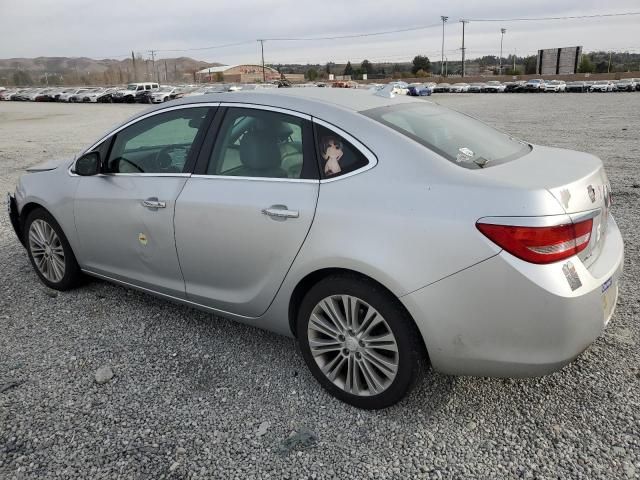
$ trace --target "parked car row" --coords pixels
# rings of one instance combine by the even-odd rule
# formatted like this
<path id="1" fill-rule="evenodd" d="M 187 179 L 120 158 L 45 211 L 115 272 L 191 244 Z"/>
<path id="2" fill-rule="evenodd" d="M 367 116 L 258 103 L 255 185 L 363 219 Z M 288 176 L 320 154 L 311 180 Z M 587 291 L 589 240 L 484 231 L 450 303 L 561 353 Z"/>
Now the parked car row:
<path id="1" fill-rule="evenodd" d="M 179 98 L 198 89 L 198 86 L 163 86 L 153 82 L 145 82 L 143 83 L 131 83 L 124 87 L 66 87 L 6 89 L 0 93 L 0 100 L 50 102 L 91 103 L 158 103 Z"/>
<path id="2" fill-rule="evenodd" d="M 507 92 L 511 93 L 518 92 L 599 92 L 628 91 L 640 91 L 640 78 L 629 78 L 631 79 L 613 80 L 579 81 L 566 82 L 562 80 L 554 80 L 536 79 L 507 82 L 492 81 L 471 83 L 460 82 L 451 84 L 442 82 L 432 87 L 432 93 L 500 93 Z"/>

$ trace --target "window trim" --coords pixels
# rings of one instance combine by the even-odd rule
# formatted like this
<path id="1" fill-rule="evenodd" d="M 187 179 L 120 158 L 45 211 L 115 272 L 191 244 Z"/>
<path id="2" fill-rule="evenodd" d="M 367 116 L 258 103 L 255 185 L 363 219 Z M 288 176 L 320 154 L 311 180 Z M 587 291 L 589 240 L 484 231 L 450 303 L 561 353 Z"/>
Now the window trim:
<path id="1" fill-rule="evenodd" d="M 326 121 L 313 117 L 312 122 L 329 130 L 346 140 L 364 156 L 368 161 L 367 165 L 346 174 L 330 178 L 320 179 L 320 183 L 328 183 L 338 181 L 365 172 L 377 166 L 378 160 L 374 153 L 370 150 L 361 142 L 351 135 L 338 127 Z M 320 169 L 320 163 L 318 158 L 318 166 Z M 316 144 L 317 147 L 317 141 L 313 140 Z"/>
<path id="2" fill-rule="evenodd" d="M 191 177 L 196 178 L 224 179 L 275 182 L 308 183 L 316 184 L 320 181 L 319 174 L 319 170 L 315 173 L 319 178 L 311 179 L 299 179 L 264 177 L 254 177 L 219 175 L 215 175 L 206 173 L 221 129 L 222 124 L 227 113 L 231 108 L 241 108 L 253 110 L 261 110 L 274 112 L 297 117 L 307 121 L 308 125 L 303 125 L 303 129 L 308 128 L 311 134 L 311 147 L 308 147 L 312 163 L 317 165 L 316 150 L 314 145 L 315 141 L 313 131 L 312 116 L 293 110 L 265 105 L 240 102 L 220 102 L 218 110 L 213 121 L 209 127 L 211 130 L 207 136 L 207 139 L 200 152 L 195 170 Z M 303 153 L 306 146 L 303 142 Z"/>
<path id="3" fill-rule="evenodd" d="M 90 147 L 86 149 L 76 156 L 69 166 L 67 172 L 69 176 L 78 177 L 73 169 L 78 158 L 87 153 L 92 151 L 103 142 L 108 139 L 110 143 L 106 159 L 110 155 L 115 135 L 126 128 L 138 122 L 154 116 L 175 110 L 191 108 L 200 108 L 205 107 L 210 109 L 208 115 L 212 118 L 205 119 L 206 127 L 203 131 L 206 132 L 211 126 L 212 121 L 216 116 L 220 102 L 202 102 L 182 105 L 178 105 L 160 109 L 144 114 L 134 118 L 122 125 L 111 130 L 97 141 Z M 95 176 L 145 176 L 150 177 L 154 176 L 171 177 L 180 177 L 191 176 L 196 163 L 192 161 L 185 164 L 185 169 L 190 170 L 186 172 L 174 173 L 101 173 Z M 192 158 L 197 159 L 204 143 L 201 139 L 198 146 L 199 152 Z M 207 138 L 205 134 L 204 138 Z"/>

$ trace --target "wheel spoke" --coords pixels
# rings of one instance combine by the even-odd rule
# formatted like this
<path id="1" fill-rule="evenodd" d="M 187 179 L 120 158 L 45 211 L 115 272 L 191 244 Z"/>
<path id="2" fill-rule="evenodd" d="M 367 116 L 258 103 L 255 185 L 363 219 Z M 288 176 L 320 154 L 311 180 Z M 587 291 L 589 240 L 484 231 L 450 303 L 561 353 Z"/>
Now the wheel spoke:
<path id="1" fill-rule="evenodd" d="M 339 333 L 335 328 L 322 318 L 317 315 L 313 313 L 310 320 L 309 324 L 309 328 L 317 331 L 325 335 L 334 339 L 338 339 Z"/>
<path id="2" fill-rule="evenodd" d="M 379 377 L 375 372 L 373 368 L 367 360 L 363 356 L 359 363 L 362 369 L 363 376 L 370 392 L 374 393 L 378 393 L 379 390 L 383 390 L 382 381 Z"/>
<path id="3" fill-rule="evenodd" d="M 357 311 L 358 303 L 358 299 L 346 295 L 342 295 L 341 299 L 346 319 L 346 324 L 347 328 L 356 331 L 358 327 Z"/>
<path id="4" fill-rule="evenodd" d="M 334 351 L 339 351 L 343 349 L 341 342 L 333 339 L 310 339 L 309 343 L 312 352 L 315 356 L 323 354 Z"/>
<path id="5" fill-rule="evenodd" d="M 397 363 L 394 362 L 384 357 L 378 353 L 372 350 L 367 350 L 362 358 L 369 362 L 373 365 L 380 371 L 388 377 L 395 376 L 397 369 Z"/>
<path id="6" fill-rule="evenodd" d="M 37 231 L 37 228 L 32 228 L 29 233 L 29 237 L 30 241 L 34 243 L 38 246 L 44 249 L 45 243 L 40 237 Z"/>
<path id="7" fill-rule="evenodd" d="M 382 350 L 386 350 L 394 352 L 398 352 L 397 345 L 394 336 L 390 333 L 385 333 L 385 334 L 374 336 L 369 336 L 367 335 L 362 337 L 362 341 L 363 340 L 367 349 Z"/>
<path id="8" fill-rule="evenodd" d="M 64 272 L 65 268 L 64 261 L 57 256 L 52 254 L 51 259 L 51 263 L 52 263 L 55 274 L 55 281 L 61 281 L 64 276 Z"/>
<path id="9" fill-rule="evenodd" d="M 343 365 L 346 360 L 346 358 L 340 355 L 336 355 L 322 370 L 328 378 L 332 381 L 334 381 L 337 375 L 341 370 Z"/>
<path id="10" fill-rule="evenodd" d="M 359 328 L 355 333 L 360 334 L 368 332 L 370 325 L 375 321 L 377 316 L 378 316 L 378 312 L 374 309 L 367 305 L 367 307 L 364 318 Z"/>
<path id="11" fill-rule="evenodd" d="M 319 306 L 333 324 L 337 327 L 339 331 L 343 332 L 347 329 L 343 318 L 341 314 L 336 307 L 333 298 L 329 297 L 320 302 Z"/>

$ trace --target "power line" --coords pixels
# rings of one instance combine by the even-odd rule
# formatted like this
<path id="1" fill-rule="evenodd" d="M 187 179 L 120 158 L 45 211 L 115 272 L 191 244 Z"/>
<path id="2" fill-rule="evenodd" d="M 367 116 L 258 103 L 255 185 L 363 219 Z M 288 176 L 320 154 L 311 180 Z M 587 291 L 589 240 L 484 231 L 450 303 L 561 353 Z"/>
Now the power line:
<path id="1" fill-rule="evenodd" d="M 331 40 L 353 38 L 367 37 L 383 35 L 428 29 L 440 26 L 442 24 L 438 23 L 430 25 L 417 27 L 412 27 L 400 29 L 378 32 L 364 33 L 343 35 L 324 37 L 302 38 L 266 38 L 263 40 L 276 41 L 308 41 L 327 40 Z"/>
<path id="2" fill-rule="evenodd" d="M 249 44 L 253 44 L 256 40 L 248 40 L 244 41 L 226 44 L 212 46 L 183 49 L 162 49 L 154 50 L 157 52 L 179 52 L 198 51 L 225 48 L 242 45 Z"/>
<path id="3" fill-rule="evenodd" d="M 640 15 L 640 12 L 627 12 L 623 13 L 600 14 L 586 15 L 565 16 L 549 17 L 542 17 L 520 18 L 494 19 L 476 19 L 470 18 L 464 20 L 475 22 L 498 22 L 521 21 L 530 21 L 553 20 L 585 19 L 586 18 L 615 17 Z"/>

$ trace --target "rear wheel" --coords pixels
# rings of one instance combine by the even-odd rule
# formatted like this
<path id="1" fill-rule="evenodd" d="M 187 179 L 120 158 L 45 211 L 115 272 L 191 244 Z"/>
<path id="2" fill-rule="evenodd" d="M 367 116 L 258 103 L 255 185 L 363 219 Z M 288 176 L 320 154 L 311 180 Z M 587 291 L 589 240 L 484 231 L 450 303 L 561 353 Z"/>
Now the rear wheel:
<path id="1" fill-rule="evenodd" d="M 40 279 L 46 286 L 58 290 L 68 290 L 77 285 L 81 277 L 81 273 L 73 252 L 62 230 L 56 221 L 46 210 L 40 208 L 31 212 L 26 219 L 24 230 L 24 236 L 29 258 L 33 267 Z"/>
<path id="2" fill-rule="evenodd" d="M 391 406 L 405 397 L 415 383 L 424 360 L 424 352 L 419 333 L 414 323 L 395 297 L 374 282 L 354 275 L 336 275 L 324 279 L 311 288 L 302 301 L 297 320 L 298 338 L 304 359 L 312 373 L 322 386 L 338 399 L 360 408 L 377 409 Z"/>

